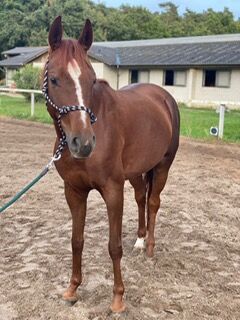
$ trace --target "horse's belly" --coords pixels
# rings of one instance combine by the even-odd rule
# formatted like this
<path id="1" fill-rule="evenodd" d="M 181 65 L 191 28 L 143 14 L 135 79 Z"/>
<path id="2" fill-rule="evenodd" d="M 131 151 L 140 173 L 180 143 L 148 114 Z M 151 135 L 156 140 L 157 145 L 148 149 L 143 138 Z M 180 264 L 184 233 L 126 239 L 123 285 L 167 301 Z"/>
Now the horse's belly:
<path id="1" fill-rule="evenodd" d="M 141 156 L 134 162 L 136 163 L 129 163 L 124 169 L 125 180 L 126 179 L 130 179 L 132 178 L 140 175 L 147 172 L 153 168 L 159 163 L 160 163 L 164 156 L 163 154 L 155 154 L 155 155 L 150 157 L 140 158 Z"/>
<path id="2" fill-rule="evenodd" d="M 124 151 L 123 156 L 123 165 L 125 177 L 127 179 L 140 175 L 143 173 L 147 172 L 153 168 L 162 161 L 169 148 L 171 134 L 163 134 L 162 130 L 158 130 L 161 131 L 147 139 L 140 136 L 137 141 L 128 146 Z"/>

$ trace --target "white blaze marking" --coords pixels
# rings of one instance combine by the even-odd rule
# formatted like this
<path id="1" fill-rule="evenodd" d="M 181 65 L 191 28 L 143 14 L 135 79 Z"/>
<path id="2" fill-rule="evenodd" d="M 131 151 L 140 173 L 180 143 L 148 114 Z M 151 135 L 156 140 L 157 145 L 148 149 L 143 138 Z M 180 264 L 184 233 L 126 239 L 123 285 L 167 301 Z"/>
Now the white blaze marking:
<path id="1" fill-rule="evenodd" d="M 76 60 L 74 58 L 73 60 L 69 62 L 67 67 L 68 69 L 69 74 L 73 81 L 75 85 L 76 93 L 79 105 L 82 106 L 80 105 L 84 106 L 85 105 L 83 100 L 82 91 L 79 79 L 81 72 L 80 68 Z M 82 121 L 86 127 L 86 117 L 87 115 L 85 111 L 80 111 Z"/>
<path id="2" fill-rule="evenodd" d="M 137 238 L 136 242 L 134 246 L 135 248 L 144 249 L 145 247 L 145 238 Z"/>

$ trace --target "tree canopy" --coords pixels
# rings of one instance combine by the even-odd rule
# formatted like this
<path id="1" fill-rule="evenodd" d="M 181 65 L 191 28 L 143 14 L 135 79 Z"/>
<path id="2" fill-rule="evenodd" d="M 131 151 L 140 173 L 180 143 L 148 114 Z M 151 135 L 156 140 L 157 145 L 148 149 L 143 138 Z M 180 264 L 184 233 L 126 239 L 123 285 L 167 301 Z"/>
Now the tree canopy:
<path id="1" fill-rule="evenodd" d="M 240 32 L 240 24 L 239 20 L 235 20 L 232 12 L 227 8 L 220 12 L 216 12 L 212 9 L 208 9 L 200 14 L 188 9 L 180 16 L 178 8 L 174 3 L 170 2 L 160 3 L 158 12 L 152 12 L 145 8 L 140 6 L 132 6 L 124 5 L 119 8 L 106 7 L 103 3 L 98 3 L 88 0 L 31 0 L 27 1 L 23 0 L 1 0 L 0 5 L 0 52 L 18 46 L 36 46 L 47 45 L 48 31 L 51 23 L 57 15 L 62 15 L 64 27 L 65 36 L 77 38 L 86 18 L 90 18 L 93 24 L 95 41 L 131 40 L 157 38 L 183 36 L 208 35 L 212 34 L 235 33 Z"/>

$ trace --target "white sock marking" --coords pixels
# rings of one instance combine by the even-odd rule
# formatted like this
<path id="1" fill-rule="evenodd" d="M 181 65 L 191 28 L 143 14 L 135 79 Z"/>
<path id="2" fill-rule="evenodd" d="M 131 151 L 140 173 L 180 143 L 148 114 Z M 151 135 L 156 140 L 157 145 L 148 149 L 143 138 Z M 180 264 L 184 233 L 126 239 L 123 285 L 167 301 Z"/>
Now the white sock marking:
<path id="1" fill-rule="evenodd" d="M 144 249 L 145 247 L 145 238 L 137 238 L 136 242 L 134 246 L 135 248 Z"/>
<path id="2" fill-rule="evenodd" d="M 74 58 L 73 60 L 69 62 L 67 67 L 68 69 L 69 74 L 74 82 L 76 91 L 76 93 L 79 105 L 85 105 L 83 100 L 82 91 L 79 79 L 81 72 L 80 68 L 76 60 Z M 83 121 L 85 128 L 86 126 L 86 117 L 87 115 L 85 111 L 80 111 L 82 121 Z"/>

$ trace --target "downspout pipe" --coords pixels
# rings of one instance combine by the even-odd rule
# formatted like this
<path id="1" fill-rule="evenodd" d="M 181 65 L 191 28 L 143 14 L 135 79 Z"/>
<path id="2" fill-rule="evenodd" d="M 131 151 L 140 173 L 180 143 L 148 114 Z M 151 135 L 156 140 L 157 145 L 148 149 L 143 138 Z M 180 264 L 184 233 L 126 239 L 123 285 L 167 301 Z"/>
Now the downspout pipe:
<path id="1" fill-rule="evenodd" d="M 120 66 L 121 62 L 120 61 L 120 57 L 118 51 L 116 51 L 116 55 L 115 57 L 116 61 L 117 75 L 117 90 L 119 89 L 119 85 L 120 71 Z"/>

